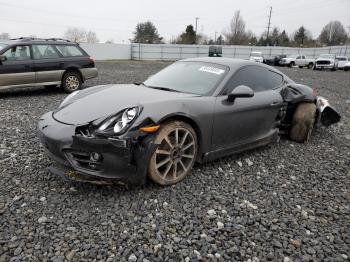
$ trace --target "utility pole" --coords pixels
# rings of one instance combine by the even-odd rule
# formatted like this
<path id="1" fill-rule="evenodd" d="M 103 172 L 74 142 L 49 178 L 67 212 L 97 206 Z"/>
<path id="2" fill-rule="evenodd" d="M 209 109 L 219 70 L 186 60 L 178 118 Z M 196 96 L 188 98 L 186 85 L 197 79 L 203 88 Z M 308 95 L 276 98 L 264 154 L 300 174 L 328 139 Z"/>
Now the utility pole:
<path id="1" fill-rule="evenodd" d="M 195 17 L 196 22 L 195 23 L 195 31 L 197 35 L 197 31 L 198 21 L 200 18 L 199 17 Z"/>
<path id="2" fill-rule="evenodd" d="M 215 44 L 217 44 L 217 33 L 219 32 L 215 32 Z"/>
<path id="3" fill-rule="evenodd" d="M 269 42 L 269 34 L 271 23 L 272 8 L 272 5 L 270 8 L 269 18 L 267 30 L 267 45 Z"/>

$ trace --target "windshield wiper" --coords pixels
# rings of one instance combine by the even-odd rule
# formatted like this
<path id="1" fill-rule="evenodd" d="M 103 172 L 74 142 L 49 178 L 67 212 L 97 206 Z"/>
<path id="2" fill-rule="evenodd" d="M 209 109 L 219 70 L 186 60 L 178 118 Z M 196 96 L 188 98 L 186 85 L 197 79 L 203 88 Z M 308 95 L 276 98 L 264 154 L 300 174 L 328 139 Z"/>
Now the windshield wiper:
<path id="1" fill-rule="evenodd" d="M 147 87 L 160 90 L 172 92 L 182 92 L 177 90 L 164 87 L 151 86 L 147 86 Z"/>

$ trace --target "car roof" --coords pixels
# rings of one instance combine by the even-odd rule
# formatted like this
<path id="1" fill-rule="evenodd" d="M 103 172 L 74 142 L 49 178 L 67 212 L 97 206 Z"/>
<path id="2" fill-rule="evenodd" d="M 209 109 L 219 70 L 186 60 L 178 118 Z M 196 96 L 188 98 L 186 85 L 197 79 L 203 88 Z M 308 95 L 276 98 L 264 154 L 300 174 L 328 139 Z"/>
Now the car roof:
<path id="1" fill-rule="evenodd" d="M 181 60 L 179 61 L 192 62 L 197 62 L 210 63 L 217 64 L 229 67 L 230 69 L 234 71 L 244 66 L 252 65 L 256 65 L 265 67 L 270 68 L 272 68 L 264 64 L 242 59 L 235 58 L 215 57 L 201 57 L 199 58 L 192 58 Z"/>
<path id="2" fill-rule="evenodd" d="M 50 38 L 46 39 L 42 38 L 32 38 L 23 37 L 19 38 L 2 41 L 1 42 L 9 45 L 16 44 L 56 44 L 73 45 L 77 45 L 77 43 L 72 42 L 68 40 L 59 38 Z"/>

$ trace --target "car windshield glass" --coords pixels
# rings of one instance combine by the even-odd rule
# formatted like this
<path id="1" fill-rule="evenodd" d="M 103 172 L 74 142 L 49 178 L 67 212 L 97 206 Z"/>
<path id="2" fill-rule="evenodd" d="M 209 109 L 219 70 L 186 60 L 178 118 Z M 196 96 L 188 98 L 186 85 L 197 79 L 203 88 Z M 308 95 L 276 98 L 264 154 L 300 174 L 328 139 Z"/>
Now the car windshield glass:
<path id="1" fill-rule="evenodd" d="M 262 53 L 258 52 L 253 52 L 252 51 L 251 56 L 255 56 L 259 57 L 263 54 Z"/>
<path id="2" fill-rule="evenodd" d="M 288 57 L 290 58 L 296 58 L 300 55 L 292 55 L 290 56 Z"/>
<path id="3" fill-rule="evenodd" d="M 171 91 L 171 90 L 180 92 L 197 94 L 202 95 L 208 94 L 212 90 L 216 87 L 216 86 L 223 78 L 227 74 L 228 70 L 226 66 L 215 64 L 199 62 L 177 62 L 172 65 L 164 69 L 158 73 L 149 78 L 144 84 L 149 87 L 157 88 L 161 88 L 165 90 Z"/>
<path id="4" fill-rule="evenodd" d="M 1 43 L 0 44 L 0 50 L 1 50 L 7 46 L 7 44 Z"/>
<path id="5" fill-rule="evenodd" d="M 345 61 L 348 60 L 344 57 L 338 57 L 337 60 L 340 61 Z"/>
<path id="6" fill-rule="evenodd" d="M 322 54 L 321 53 L 320 58 L 334 58 L 334 55 L 328 54 Z"/>

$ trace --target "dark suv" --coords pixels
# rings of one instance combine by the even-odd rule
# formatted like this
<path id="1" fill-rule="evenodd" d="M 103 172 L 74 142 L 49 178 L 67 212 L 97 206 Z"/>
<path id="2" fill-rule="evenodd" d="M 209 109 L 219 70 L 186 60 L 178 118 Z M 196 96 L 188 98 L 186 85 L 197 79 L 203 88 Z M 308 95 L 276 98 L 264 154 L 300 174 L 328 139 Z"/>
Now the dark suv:
<path id="1" fill-rule="evenodd" d="M 65 92 L 70 93 L 79 89 L 85 80 L 96 77 L 98 74 L 94 61 L 78 44 L 62 39 L 55 39 L 19 38 L 0 43 L 0 89 L 5 89 L 14 87 L 37 86 L 61 86 Z"/>

